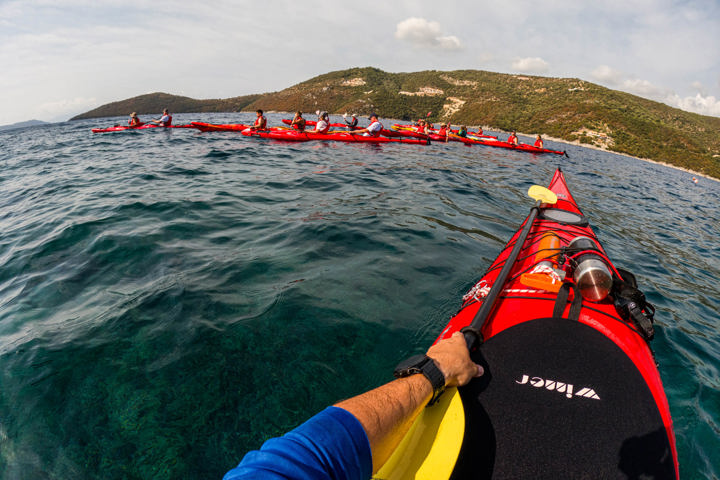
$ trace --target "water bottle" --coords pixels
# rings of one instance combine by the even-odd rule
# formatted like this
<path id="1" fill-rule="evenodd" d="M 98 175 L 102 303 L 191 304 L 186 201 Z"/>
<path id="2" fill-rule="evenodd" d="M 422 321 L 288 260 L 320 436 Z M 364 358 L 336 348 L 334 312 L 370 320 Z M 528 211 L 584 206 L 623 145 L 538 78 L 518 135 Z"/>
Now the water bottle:
<path id="1" fill-rule="evenodd" d="M 601 252 L 595 241 L 589 237 L 581 236 L 573 239 L 568 246 L 567 251 L 567 255 L 573 258 L 575 266 L 573 273 L 573 278 L 580 291 L 583 298 L 589 301 L 595 302 L 599 302 L 605 299 L 611 291 L 612 285 L 612 275 L 604 259 L 599 255 L 592 253 L 592 251 Z M 572 256 L 581 252 L 585 252 L 576 256 Z"/>

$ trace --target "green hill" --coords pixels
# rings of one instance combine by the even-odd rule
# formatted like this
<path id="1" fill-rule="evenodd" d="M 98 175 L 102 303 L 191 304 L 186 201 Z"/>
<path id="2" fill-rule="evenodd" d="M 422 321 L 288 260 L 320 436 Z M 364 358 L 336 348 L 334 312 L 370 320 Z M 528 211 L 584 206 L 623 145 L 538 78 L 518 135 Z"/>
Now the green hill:
<path id="1" fill-rule="evenodd" d="M 173 95 L 165 93 L 151 93 L 107 104 L 69 119 L 76 120 L 129 115 L 133 111 L 141 115 L 152 115 L 159 116 L 163 109 L 167 108 L 174 113 L 230 112 L 243 110 L 248 104 L 263 96 L 258 94 L 222 99 L 197 100 L 187 97 Z"/>
<path id="2" fill-rule="evenodd" d="M 320 109 L 337 114 L 348 112 L 367 114 L 374 110 L 383 117 L 407 120 L 422 118 L 430 111 L 432 121 L 449 121 L 454 124 L 481 125 L 494 129 L 514 130 L 528 134 L 538 133 L 568 141 L 575 141 L 617 152 L 668 163 L 720 178 L 720 118 L 690 113 L 656 102 L 577 79 L 513 75 L 474 70 L 391 73 L 368 67 L 326 73 L 278 92 L 219 100 L 196 100 L 164 94 L 151 94 L 106 105 L 75 118 L 126 115 L 131 111 L 156 114 L 166 106 L 174 112 L 249 111 L 259 108 L 269 111 L 313 111 Z"/>

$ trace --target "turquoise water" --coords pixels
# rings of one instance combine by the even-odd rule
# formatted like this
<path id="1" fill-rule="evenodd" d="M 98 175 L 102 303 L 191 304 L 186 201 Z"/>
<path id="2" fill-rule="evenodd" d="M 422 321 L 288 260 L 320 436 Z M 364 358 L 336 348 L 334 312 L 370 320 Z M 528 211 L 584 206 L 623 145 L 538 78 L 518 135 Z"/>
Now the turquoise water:
<path id="1" fill-rule="evenodd" d="M 528 211 L 527 186 L 548 183 L 556 166 L 562 166 L 574 194 L 615 263 L 634 271 L 657 310 L 654 347 L 675 422 L 683 478 L 720 478 L 720 318 L 719 183 L 701 178 L 696 186 L 684 172 L 612 154 L 546 142 L 569 153 L 570 159 L 462 145 L 361 145 L 325 143 L 287 144 L 243 137 L 235 133 L 201 133 L 188 129 L 91 134 L 90 128 L 124 122 L 125 118 L 75 122 L 0 133 L 0 479 L 168 478 L 218 478 L 267 437 L 282 433 L 329 404 L 389 380 L 393 366 L 402 358 L 427 348 L 460 305 L 460 298 L 488 266 Z M 242 114 L 177 115 L 174 121 L 247 122 L 253 116 Z"/>

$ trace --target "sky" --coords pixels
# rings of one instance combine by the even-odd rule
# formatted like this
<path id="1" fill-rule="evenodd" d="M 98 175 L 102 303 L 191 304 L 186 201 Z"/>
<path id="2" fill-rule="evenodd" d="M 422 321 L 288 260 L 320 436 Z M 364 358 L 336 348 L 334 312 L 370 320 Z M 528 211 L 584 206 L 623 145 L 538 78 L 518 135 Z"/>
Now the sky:
<path id="1" fill-rule="evenodd" d="M 107 103 L 153 92 L 163 92 L 200 99 L 222 98 L 280 90 L 329 71 L 371 66 L 390 72 L 473 69 L 507 73 L 579 78 L 698 113 L 720 117 L 720 0 L 508 0 L 504 2 L 399 0 L 382 2 L 293 0 L 248 1 L 240 0 L 186 1 L 182 0 L 124 1 L 88 0 L 0 0 L 0 126 L 26 120 L 61 121 Z"/>

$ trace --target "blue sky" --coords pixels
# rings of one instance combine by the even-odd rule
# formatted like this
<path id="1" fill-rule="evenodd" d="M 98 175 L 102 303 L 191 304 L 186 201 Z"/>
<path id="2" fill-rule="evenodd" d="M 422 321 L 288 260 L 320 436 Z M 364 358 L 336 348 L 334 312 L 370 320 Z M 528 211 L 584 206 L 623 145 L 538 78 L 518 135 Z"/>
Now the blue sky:
<path id="1" fill-rule="evenodd" d="M 467 69 L 579 78 L 700 113 L 720 116 L 720 3 L 716 0 L 684 1 L 660 0 L 606 0 L 602 2 L 524 0 L 501 2 L 454 1 L 330 2 L 273 0 L 264 2 L 217 0 L 210 2 L 171 0 L 105 2 L 101 0 L 0 0 L 0 101 L 0 125 L 32 119 L 58 122 L 106 103 L 156 91 L 201 98 L 220 98 L 279 90 L 328 71 L 373 65 L 388 72 Z"/>

